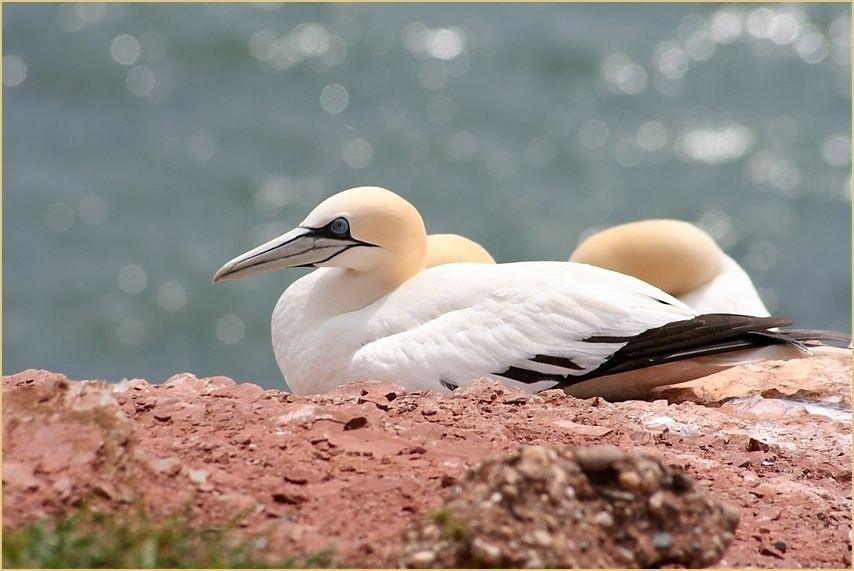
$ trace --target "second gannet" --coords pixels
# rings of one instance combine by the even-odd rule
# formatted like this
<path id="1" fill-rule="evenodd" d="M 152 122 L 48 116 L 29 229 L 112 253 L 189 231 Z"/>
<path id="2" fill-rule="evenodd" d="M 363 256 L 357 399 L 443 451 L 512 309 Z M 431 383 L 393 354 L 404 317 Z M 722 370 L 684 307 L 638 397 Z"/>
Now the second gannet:
<path id="1" fill-rule="evenodd" d="M 495 261 L 488 251 L 475 241 L 456 234 L 429 234 L 427 238 L 427 255 L 425 264 L 427 268 L 448 263 L 468 262 L 494 264 Z"/>
<path id="2" fill-rule="evenodd" d="M 402 197 L 379 187 L 360 187 L 340 192 L 319 204 L 298 227 L 228 262 L 214 275 L 214 281 L 239 278 L 278 268 L 311 266 L 320 268 L 293 283 L 280 297 L 272 317 L 272 341 L 277 362 L 291 390 L 299 394 L 325 392 L 347 382 L 370 379 L 390 381 L 411 390 L 428 389 L 446 391 L 485 375 L 532 392 L 558 386 L 579 397 L 627 398 L 651 386 L 688 380 L 749 360 L 804 356 L 810 351 L 797 337 L 770 330 L 789 323 L 786 319 L 725 315 L 699 315 L 680 301 L 639 279 L 593 266 L 568 262 L 526 262 L 494 265 L 465 263 L 447 264 L 424 269 L 428 238 L 419 212 Z"/>
<path id="3" fill-rule="evenodd" d="M 570 261 L 594 265 L 639 278 L 675 296 L 699 313 L 724 312 L 760 316 L 770 315 L 747 272 L 720 248 L 710 236 L 695 225 L 682 221 L 667 219 L 652 219 L 618 225 L 593 234 L 580 243 L 570 257 Z"/>

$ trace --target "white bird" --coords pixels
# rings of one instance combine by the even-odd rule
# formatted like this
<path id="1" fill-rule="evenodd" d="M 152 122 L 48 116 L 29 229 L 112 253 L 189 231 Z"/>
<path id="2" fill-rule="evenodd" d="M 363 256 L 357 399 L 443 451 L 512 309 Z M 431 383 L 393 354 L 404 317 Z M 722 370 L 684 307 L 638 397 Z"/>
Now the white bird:
<path id="1" fill-rule="evenodd" d="M 558 386 L 579 397 L 628 398 L 650 387 L 693 379 L 747 360 L 803 356 L 810 351 L 796 338 L 769 329 L 790 323 L 786 319 L 723 315 L 701 316 L 670 295 L 638 279 L 593 266 L 567 262 L 528 262 L 496 265 L 456 263 L 424 269 L 427 249 L 426 228 L 417 210 L 400 196 L 379 187 L 360 187 L 338 193 L 318 205 L 297 228 L 228 262 L 214 275 L 214 282 L 285 267 L 312 266 L 321 268 L 293 283 L 280 297 L 272 317 L 273 351 L 291 391 L 300 394 L 325 392 L 345 383 L 368 379 L 391 381 L 410 389 L 449 390 L 485 375 L 532 392 Z"/>
<path id="2" fill-rule="evenodd" d="M 699 313 L 733 313 L 760 316 L 770 315 L 748 274 L 738 263 L 725 253 L 707 233 L 690 223 L 671 219 L 653 219 L 628 223 L 608 228 L 590 236 L 580 243 L 570 257 L 570 261 L 594 265 L 639 278 L 675 296 Z"/>

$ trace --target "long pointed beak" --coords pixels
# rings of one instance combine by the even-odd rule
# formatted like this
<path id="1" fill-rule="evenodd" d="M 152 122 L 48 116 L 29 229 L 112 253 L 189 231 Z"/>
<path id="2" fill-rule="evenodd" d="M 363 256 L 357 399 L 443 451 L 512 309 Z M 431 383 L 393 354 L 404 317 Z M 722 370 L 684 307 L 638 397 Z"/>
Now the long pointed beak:
<path id="1" fill-rule="evenodd" d="M 225 280 L 242 278 L 259 273 L 278 269 L 301 266 L 310 266 L 327 261 L 338 254 L 360 243 L 348 238 L 332 238 L 317 229 L 298 227 L 231 260 L 217 271 L 213 278 L 214 283 Z"/>

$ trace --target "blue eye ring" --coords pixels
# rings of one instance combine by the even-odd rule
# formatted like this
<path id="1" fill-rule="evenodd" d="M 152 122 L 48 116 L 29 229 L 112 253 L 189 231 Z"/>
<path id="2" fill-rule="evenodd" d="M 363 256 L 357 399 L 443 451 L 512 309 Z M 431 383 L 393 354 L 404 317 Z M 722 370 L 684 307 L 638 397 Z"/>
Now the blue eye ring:
<path id="1" fill-rule="evenodd" d="M 349 223 L 345 218 L 341 217 L 334 220 L 330 223 L 329 228 L 332 233 L 338 235 L 346 235 L 349 231 L 350 228 Z"/>

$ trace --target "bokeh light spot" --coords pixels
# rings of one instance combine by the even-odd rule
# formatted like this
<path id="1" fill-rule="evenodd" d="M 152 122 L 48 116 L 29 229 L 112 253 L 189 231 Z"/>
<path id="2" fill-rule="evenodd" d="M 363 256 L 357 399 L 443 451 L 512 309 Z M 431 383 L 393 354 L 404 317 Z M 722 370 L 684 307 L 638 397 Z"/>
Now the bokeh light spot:
<path id="1" fill-rule="evenodd" d="M 3 65 L 3 82 L 4 86 L 13 87 L 20 85 L 26 79 L 27 73 L 27 67 L 24 61 L 16 55 L 8 55 L 3 57 L 2 63 Z"/>
<path id="2" fill-rule="evenodd" d="M 342 113 L 349 106 L 349 93 L 343 86 L 336 84 L 332 84 L 324 87 L 321 92 L 320 99 L 321 106 L 327 113 L 334 114 Z"/>
<path id="3" fill-rule="evenodd" d="M 164 311 L 172 313 L 179 311 L 186 306 L 188 299 L 188 293 L 186 287 L 176 281 L 165 281 L 158 289 L 156 295 L 156 301 L 158 306 Z"/>
<path id="4" fill-rule="evenodd" d="M 593 150 L 602 148 L 607 144 L 609 137 L 609 129 L 605 122 L 599 119 L 593 118 L 584 122 L 579 131 L 579 139 L 583 146 Z"/>
<path id="5" fill-rule="evenodd" d="M 218 338 L 223 344 L 230 345 L 240 342 L 245 337 L 245 325 L 243 320 L 238 316 L 231 314 L 222 316 L 218 319 L 215 327 L 215 331 Z"/>
<path id="6" fill-rule="evenodd" d="M 217 142 L 216 138 L 213 134 L 206 131 L 200 131 L 190 136 L 187 141 L 186 146 L 186 151 L 189 158 L 197 162 L 205 162 L 209 161 L 216 155 L 217 149 Z"/>
<path id="7" fill-rule="evenodd" d="M 118 63 L 122 65 L 131 65 L 140 57 L 140 45 L 138 41 L 133 35 L 127 34 L 121 34 L 113 39 L 110 48 L 112 58 Z"/>
<path id="8" fill-rule="evenodd" d="M 139 294 L 146 288 L 147 282 L 147 275 L 144 269 L 137 265 L 131 264 L 124 267 L 119 271 L 117 279 L 119 287 L 125 292 L 131 294 Z"/>
<path id="9" fill-rule="evenodd" d="M 78 213 L 82 221 L 87 224 L 94 226 L 101 225 L 106 220 L 108 212 L 107 204 L 101 196 L 94 195 L 90 195 L 83 198 L 78 205 Z"/>
<path id="10" fill-rule="evenodd" d="M 719 11 L 713 17 L 710 28 L 710 34 L 713 40 L 722 44 L 728 44 L 737 40 L 742 35 L 743 26 L 741 18 L 736 14 L 730 11 Z"/>
<path id="11" fill-rule="evenodd" d="M 454 160 L 463 161 L 469 160 L 473 158 L 477 152 L 478 144 L 477 138 L 471 133 L 466 131 L 458 131 L 451 134 L 448 139 L 447 146 L 448 155 Z"/>
<path id="12" fill-rule="evenodd" d="M 153 91 L 156 84 L 156 77 L 153 71 L 149 68 L 145 66 L 136 66 L 130 70 L 125 81 L 130 92 L 137 96 L 142 97 L 148 95 Z"/>
<path id="13" fill-rule="evenodd" d="M 116 329 L 116 337 L 121 344 L 132 347 L 142 345 L 146 338 L 147 330 L 145 323 L 141 319 L 131 316 L 127 316 L 119 320 Z"/>
<path id="14" fill-rule="evenodd" d="M 445 95 L 436 95 L 428 102 L 426 110 L 428 118 L 432 123 L 439 125 L 446 125 L 452 121 L 456 112 L 456 106 L 451 98 Z"/>
<path id="15" fill-rule="evenodd" d="M 372 145 L 365 139 L 358 138 L 347 141 L 344 146 L 342 153 L 343 160 L 349 166 L 354 169 L 363 169 L 369 166 L 373 159 L 374 153 Z"/>
<path id="16" fill-rule="evenodd" d="M 418 72 L 418 78 L 420 83 L 425 89 L 433 91 L 443 88 L 447 84 L 448 78 L 448 74 L 443 64 L 439 61 L 431 60 L 422 64 Z"/>
<path id="17" fill-rule="evenodd" d="M 55 202 L 49 205 L 45 213 L 45 223 L 48 228 L 55 232 L 66 232 L 74 226 L 75 216 L 73 208 L 64 202 Z"/>
<path id="18" fill-rule="evenodd" d="M 822 147 L 822 155 L 827 164 L 834 167 L 847 167 L 851 161 L 851 138 L 846 135 L 840 134 L 829 137 L 824 143 Z"/>

